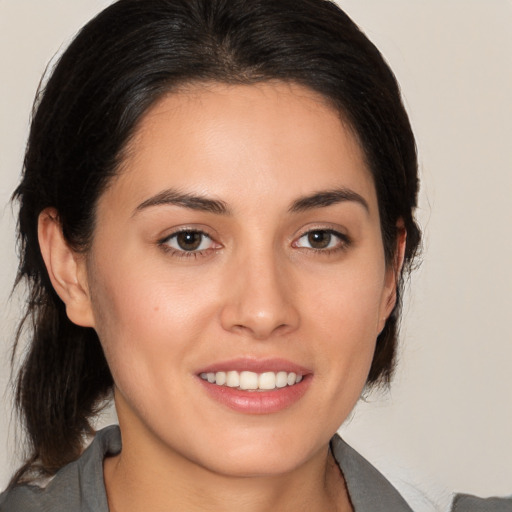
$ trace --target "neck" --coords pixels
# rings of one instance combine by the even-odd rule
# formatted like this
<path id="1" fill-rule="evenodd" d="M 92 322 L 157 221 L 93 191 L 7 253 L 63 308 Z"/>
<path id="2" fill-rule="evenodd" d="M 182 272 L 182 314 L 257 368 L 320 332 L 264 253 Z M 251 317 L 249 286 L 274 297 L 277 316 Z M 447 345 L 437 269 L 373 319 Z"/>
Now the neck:
<path id="1" fill-rule="evenodd" d="M 318 512 L 327 510 L 345 512 L 352 511 L 344 479 L 327 445 L 304 464 L 284 474 L 259 476 L 237 476 L 220 474 L 203 467 L 193 461 L 183 460 L 180 456 L 153 443 L 132 443 L 130 437 L 130 430 L 123 429 L 123 450 L 119 455 L 106 459 L 104 465 L 105 481 L 110 512 L 140 512 L 148 510 L 159 512 L 173 510 L 229 512 L 243 510 L 247 512 L 261 512 L 271 510 L 286 512 Z"/>

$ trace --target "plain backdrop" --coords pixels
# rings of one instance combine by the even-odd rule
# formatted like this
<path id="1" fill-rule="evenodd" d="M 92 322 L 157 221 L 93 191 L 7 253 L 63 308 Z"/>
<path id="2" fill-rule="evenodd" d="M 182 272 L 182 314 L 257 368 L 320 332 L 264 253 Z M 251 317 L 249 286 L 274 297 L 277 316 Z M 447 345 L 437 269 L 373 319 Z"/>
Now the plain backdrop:
<path id="1" fill-rule="evenodd" d="M 451 491 L 465 491 L 485 496 L 512 494 L 512 24 L 512 2 L 508 0 L 342 0 L 338 1 L 380 49 L 397 75 L 417 138 L 420 159 L 422 186 L 418 218 L 425 232 L 423 263 L 410 281 L 404 310 L 399 365 L 393 385 L 389 393 L 370 394 L 362 401 L 340 431 L 347 440 L 391 478 L 406 495 L 412 487 L 426 492 L 425 511 L 431 501 L 441 510 Z M 10 348 L 23 297 L 9 298 L 17 263 L 15 249 L 15 221 L 9 198 L 18 181 L 32 101 L 45 66 L 82 25 L 109 2 L 104 0 L 0 0 L 0 285 L 0 490 L 4 487 L 18 461 L 15 454 L 16 423 L 12 419 L 11 398 L 8 389 Z M 111 414 L 101 421 L 112 421 Z"/>

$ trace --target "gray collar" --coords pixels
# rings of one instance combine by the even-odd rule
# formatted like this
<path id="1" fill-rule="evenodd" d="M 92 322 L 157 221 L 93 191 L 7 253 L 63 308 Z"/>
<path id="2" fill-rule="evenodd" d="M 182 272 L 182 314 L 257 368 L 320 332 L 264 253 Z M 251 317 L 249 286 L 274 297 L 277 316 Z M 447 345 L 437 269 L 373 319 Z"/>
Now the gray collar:
<path id="1" fill-rule="evenodd" d="M 407 503 L 387 479 L 365 459 L 336 434 L 331 441 L 331 450 L 343 474 L 355 512 L 372 512 L 376 511 L 383 512 L 413 512 Z"/>
<path id="2" fill-rule="evenodd" d="M 121 434 L 118 426 L 114 425 L 101 430 L 96 434 L 95 438 L 79 459 L 62 468 L 44 489 L 31 485 L 18 486 L 0 496 L 0 512 L 109 512 L 103 475 L 103 461 L 106 456 L 121 452 Z M 331 441 L 331 449 L 347 483 L 348 490 L 355 512 L 412 512 L 412 510 L 396 490 L 374 467 L 336 435 Z"/>

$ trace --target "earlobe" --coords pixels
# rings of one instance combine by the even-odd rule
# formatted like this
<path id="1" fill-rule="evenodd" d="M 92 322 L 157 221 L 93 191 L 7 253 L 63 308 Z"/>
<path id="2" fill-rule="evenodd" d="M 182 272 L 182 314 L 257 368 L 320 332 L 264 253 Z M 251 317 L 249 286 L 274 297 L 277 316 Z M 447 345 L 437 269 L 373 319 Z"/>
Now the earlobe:
<path id="1" fill-rule="evenodd" d="M 47 208 L 40 213 L 38 221 L 38 236 L 41 252 L 52 284 L 56 292 L 65 304 L 68 317 L 75 324 L 86 327 L 94 327 L 94 319 L 92 311 L 86 277 L 85 258 L 69 246 L 63 235 L 57 211 L 53 208 Z"/>

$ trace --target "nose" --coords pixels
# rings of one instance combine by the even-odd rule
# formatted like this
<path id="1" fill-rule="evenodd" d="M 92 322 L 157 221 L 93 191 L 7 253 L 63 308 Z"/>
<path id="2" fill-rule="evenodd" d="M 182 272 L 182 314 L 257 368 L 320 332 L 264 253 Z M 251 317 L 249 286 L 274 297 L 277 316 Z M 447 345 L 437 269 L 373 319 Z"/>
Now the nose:
<path id="1" fill-rule="evenodd" d="M 268 339 L 274 335 L 283 335 L 293 332 L 299 325 L 300 317 L 295 298 L 293 279 L 290 270 L 285 268 L 286 264 L 280 264 L 275 257 L 269 256 L 265 257 L 260 254 L 249 257 L 241 257 L 239 262 L 230 268 L 230 278 L 226 286 L 227 294 L 222 306 L 221 317 L 222 326 L 225 330 L 248 336 L 260 340 Z"/>

